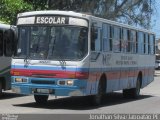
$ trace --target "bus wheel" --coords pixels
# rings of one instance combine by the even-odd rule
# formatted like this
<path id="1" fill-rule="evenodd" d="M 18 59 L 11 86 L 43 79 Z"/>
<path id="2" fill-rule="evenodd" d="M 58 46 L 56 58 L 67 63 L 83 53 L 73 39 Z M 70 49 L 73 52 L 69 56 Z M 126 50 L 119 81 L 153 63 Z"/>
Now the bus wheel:
<path id="1" fill-rule="evenodd" d="M 0 80 L 0 98 L 2 95 L 2 82 Z"/>
<path id="2" fill-rule="evenodd" d="M 34 95 L 34 98 L 37 104 L 46 104 L 48 100 L 49 95 Z"/>
<path id="3" fill-rule="evenodd" d="M 95 96 L 94 94 L 92 101 L 93 105 L 97 106 L 101 104 L 102 102 L 102 98 L 105 93 L 105 82 L 104 85 L 102 80 L 100 80 L 98 87 L 98 92 Z"/>
<path id="4" fill-rule="evenodd" d="M 135 99 L 139 97 L 140 93 L 141 84 L 140 80 L 141 80 L 139 76 L 137 79 L 136 86 L 136 87 L 131 89 L 127 89 L 123 90 L 123 96 L 126 98 L 135 98 Z"/>

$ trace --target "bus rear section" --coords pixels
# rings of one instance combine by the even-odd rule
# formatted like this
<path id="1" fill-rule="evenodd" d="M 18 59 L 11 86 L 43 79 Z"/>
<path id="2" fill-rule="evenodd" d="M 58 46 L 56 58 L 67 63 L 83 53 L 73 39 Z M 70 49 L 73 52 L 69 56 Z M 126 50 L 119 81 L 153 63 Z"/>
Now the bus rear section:
<path id="1" fill-rule="evenodd" d="M 5 52 L 6 50 L 5 42 L 6 44 L 5 32 L 6 30 L 10 30 L 12 27 L 10 25 L 4 24 L 0 24 L 0 96 L 2 96 L 2 91 L 5 90 L 3 91 L 11 89 L 11 77 L 10 73 L 11 63 L 11 58 L 10 56 L 6 56 Z M 10 49 L 9 45 L 7 49 Z"/>

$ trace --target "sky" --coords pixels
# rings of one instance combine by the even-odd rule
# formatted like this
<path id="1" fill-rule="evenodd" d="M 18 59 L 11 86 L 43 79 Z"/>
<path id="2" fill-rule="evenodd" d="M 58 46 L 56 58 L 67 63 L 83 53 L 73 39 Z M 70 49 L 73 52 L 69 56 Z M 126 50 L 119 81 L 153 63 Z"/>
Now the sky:
<path id="1" fill-rule="evenodd" d="M 156 39 L 159 39 L 160 37 L 160 0 L 155 0 L 156 2 L 156 6 L 155 4 L 156 10 L 153 16 L 152 21 L 152 31 L 156 33 Z"/>

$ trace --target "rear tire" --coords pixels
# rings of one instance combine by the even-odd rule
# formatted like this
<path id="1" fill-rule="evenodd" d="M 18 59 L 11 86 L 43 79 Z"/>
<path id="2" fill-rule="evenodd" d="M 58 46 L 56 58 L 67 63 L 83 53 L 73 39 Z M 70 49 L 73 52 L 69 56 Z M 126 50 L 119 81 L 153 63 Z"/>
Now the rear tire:
<path id="1" fill-rule="evenodd" d="M 49 95 L 34 95 L 34 98 L 37 104 L 42 104 L 40 105 L 45 104 L 46 104 L 48 100 Z"/>
<path id="2" fill-rule="evenodd" d="M 123 90 L 123 96 L 126 98 L 132 98 L 137 99 L 139 97 L 140 93 L 141 84 L 140 80 L 141 80 L 139 76 L 137 79 L 136 86 L 136 87 L 131 89 L 127 89 Z"/>

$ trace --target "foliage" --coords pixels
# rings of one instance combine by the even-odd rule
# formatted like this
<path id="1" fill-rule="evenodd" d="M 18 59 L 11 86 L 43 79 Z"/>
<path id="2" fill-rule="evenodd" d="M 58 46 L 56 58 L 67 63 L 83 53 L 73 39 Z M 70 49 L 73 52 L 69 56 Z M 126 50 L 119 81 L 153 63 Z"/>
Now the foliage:
<path id="1" fill-rule="evenodd" d="M 131 25 L 135 25 L 144 27 L 145 28 L 150 28 L 151 20 L 151 16 L 153 13 L 154 8 L 155 0 L 16 0 L 16 3 L 15 0 L 1 0 L 0 3 L 0 10 L 1 8 L 0 15 L 0 20 L 9 23 L 15 23 L 17 13 L 26 11 L 35 10 L 47 10 L 45 9 L 54 10 L 64 10 L 80 12 L 91 14 L 99 17 L 106 18 L 110 20 L 118 21 L 123 23 L 127 23 Z"/>
<path id="2" fill-rule="evenodd" d="M 34 11 L 35 10 L 46 10 L 48 7 L 48 0 L 24 0 L 25 2 L 31 5 L 32 5 Z"/>
<path id="3" fill-rule="evenodd" d="M 15 24 L 16 22 L 16 18 L 17 14 L 21 12 L 26 11 L 32 10 L 32 5 L 28 4 L 22 0 L 15 0 L 17 1 L 13 0 L 1 0 L 0 3 L 0 10 L 1 8 L 0 15 L 0 21 L 3 21 L 4 23 Z"/>
<path id="4" fill-rule="evenodd" d="M 150 28 L 151 21 L 151 16 L 153 13 L 154 8 L 155 0 L 49 0 L 49 7 L 50 9 L 69 10 L 75 11 L 88 13 L 99 17 L 106 18 L 112 20 L 118 21 L 123 23 L 127 23 L 131 25 L 143 26 L 145 28 Z"/>

